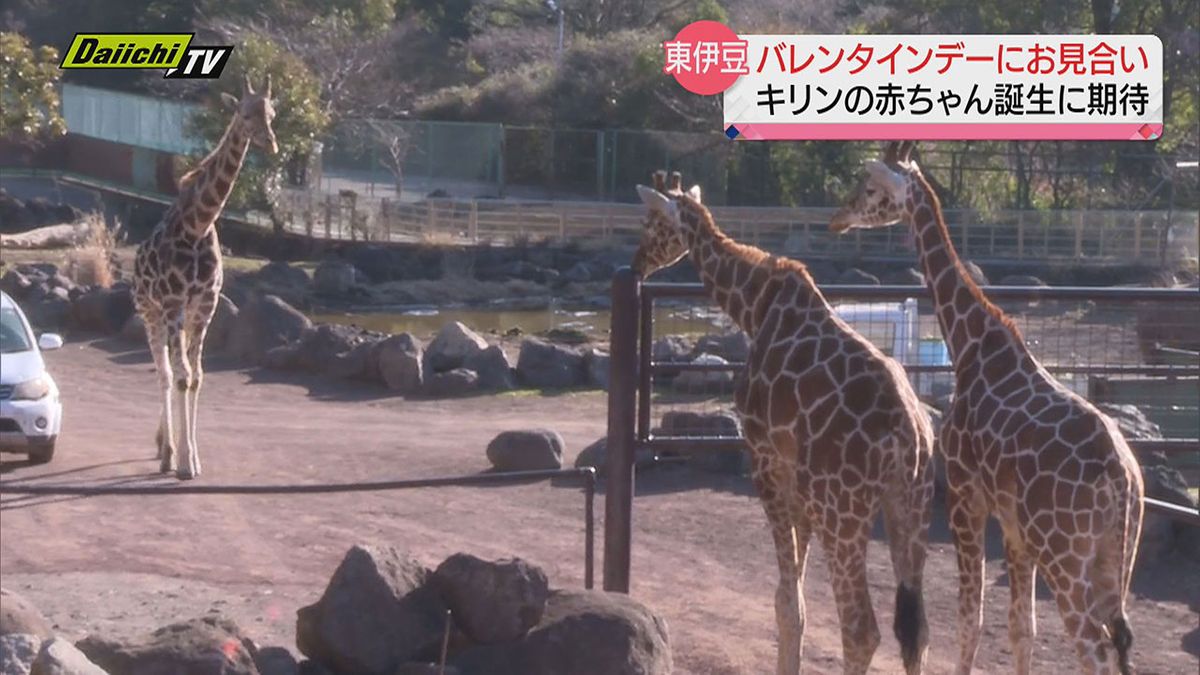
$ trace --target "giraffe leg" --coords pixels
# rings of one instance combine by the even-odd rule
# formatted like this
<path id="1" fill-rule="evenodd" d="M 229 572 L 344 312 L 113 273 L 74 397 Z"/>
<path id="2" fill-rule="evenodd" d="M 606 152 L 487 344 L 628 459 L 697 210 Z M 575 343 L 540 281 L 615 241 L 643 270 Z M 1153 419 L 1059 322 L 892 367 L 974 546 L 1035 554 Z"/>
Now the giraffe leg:
<path id="1" fill-rule="evenodd" d="M 145 321 L 148 343 L 155 366 L 162 398 L 162 407 L 158 430 L 156 436 L 157 454 L 156 458 L 160 460 L 160 472 L 167 473 L 175 471 L 176 461 L 173 428 L 171 416 L 172 406 L 172 373 L 165 328 L 160 317 L 148 316 Z"/>
<path id="2" fill-rule="evenodd" d="M 1011 598 L 1008 616 L 1009 635 L 1015 660 L 1015 672 L 1019 675 L 1029 675 L 1031 668 L 1033 642 L 1036 632 L 1035 597 L 1036 569 L 1035 561 L 1016 537 L 1005 534 L 1004 545 Z"/>
<path id="3" fill-rule="evenodd" d="M 190 440 L 190 414 L 188 395 L 191 382 L 191 371 L 187 356 L 187 340 L 181 316 L 168 323 L 167 340 L 175 378 L 174 385 L 176 395 L 172 399 L 172 417 L 174 418 L 175 434 L 181 459 L 177 477 L 186 480 L 195 476 L 192 464 L 193 450 Z"/>
<path id="4" fill-rule="evenodd" d="M 191 371 L 190 385 L 187 394 L 190 421 L 189 436 L 189 445 L 191 453 L 189 461 L 193 476 L 200 476 L 201 470 L 197 439 L 198 400 L 203 380 L 202 351 L 208 325 L 207 317 L 194 324 L 188 332 L 187 341 L 187 358 Z"/>
<path id="5" fill-rule="evenodd" d="M 973 668 L 983 623 L 983 582 L 985 566 L 984 549 L 984 537 L 988 512 L 979 502 L 970 487 L 961 484 L 956 486 L 950 475 L 952 468 L 948 466 L 948 476 L 951 480 L 946 495 L 950 527 L 954 539 L 959 577 L 958 630 L 960 656 L 957 672 L 961 675 L 968 675 Z"/>
<path id="6" fill-rule="evenodd" d="M 778 634 L 777 675 L 798 675 L 800 671 L 805 615 L 803 592 L 803 579 L 811 530 L 803 519 L 794 519 L 791 498 L 794 493 L 794 480 L 787 470 L 772 471 L 762 460 L 754 473 L 753 478 L 771 529 L 778 563 L 779 577 L 775 598 L 776 617 Z"/>
<path id="7" fill-rule="evenodd" d="M 1045 578 L 1053 594 L 1067 633 L 1073 640 L 1080 662 L 1081 671 L 1090 675 L 1127 675 L 1132 672 L 1128 654 L 1132 641 L 1132 635 L 1124 612 L 1122 556 L 1120 549 L 1114 549 L 1110 537 L 1098 542 L 1090 533 L 1076 533 L 1071 536 L 1070 554 L 1044 550 L 1041 561 L 1048 571 Z"/>
<path id="8" fill-rule="evenodd" d="M 866 555 L 874 509 L 858 500 L 852 500 L 850 510 L 837 508 L 837 500 L 826 508 L 825 522 L 821 534 L 837 605 L 842 637 L 844 660 L 843 672 L 847 675 L 860 675 L 866 673 L 881 639 L 870 597 L 866 569 Z"/>
<path id="9" fill-rule="evenodd" d="M 897 584 L 895 620 L 893 628 L 900 647 L 907 675 L 916 675 L 922 671 L 928 648 L 928 627 L 923 604 L 923 572 L 927 550 L 933 492 L 933 465 L 927 458 L 915 481 L 885 495 L 884 502 L 884 519 L 891 556 Z"/>

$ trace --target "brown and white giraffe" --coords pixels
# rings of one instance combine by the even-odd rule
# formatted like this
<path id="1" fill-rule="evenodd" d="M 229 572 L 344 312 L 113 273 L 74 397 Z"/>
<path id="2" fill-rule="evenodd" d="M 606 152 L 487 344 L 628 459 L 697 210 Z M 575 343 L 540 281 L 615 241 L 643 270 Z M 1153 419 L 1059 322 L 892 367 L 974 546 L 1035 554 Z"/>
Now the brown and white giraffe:
<path id="1" fill-rule="evenodd" d="M 194 169 L 180 179 L 179 194 L 151 235 L 137 249 L 133 282 L 135 305 L 144 322 L 163 397 L 163 404 L 156 441 L 162 472 L 176 471 L 176 450 L 182 455 L 177 474 L 180 479 L 191 479 L 202 473 L 196 441 L 196 419 L 202 376 L 202 350 L 207 329 L 215 310 L 223 280 L 222 259 L 215 223 L 233 187 L 251 142 L 272 155 L 278 150 L 271 124 L 275 114 L 271 101 L 271 82 L 269 74 L 263 91 L 257 94 L 246 79 L 241 101 L 225 93 L 222 97 L 235 113 L 217 147 Z"/>
<path id="2" fill-rule="evenodd" d="M 1132 635 L 1124 609 L 1143 516 L 1143 485 L 1139 464 L 1113 421 L 1050 375 L 1030 352 L 1014 322 L 988 299 L 964 268 L 950 239 L 937 196 L 910 155 L 913 143 L 890 144 L 883 161 L 868 161 L 864 181 L 830 223 L 835 232 L 905 222 L 911 226 L 925 276 L 956 373 L 955 397 L 938 438 L 947 463 L 947 507 L 960 570 L 959 615 L 960 673 L 971 672 L 982 626 L 985 527 L 989 514 L 998 517 L 1003 535 L 1011 596 L 1009 631 L 1018 673 L 1029 673 L 1035 625 L 1034 592 L 1036 572 L 1045 576 L 1085 673 L 1128 673 Z"/>
<path id="3" fill-rule="evenodd" d="M 866 552 L 873 523 L 882 507 L 897 582 L 895 628 L 908 674 L 921 672 L 927 648 L 927 630 L 922 599 L 922 580 L 933 491 L 931 426 L 902 368 L 838 317 L 801 263 L 737 243 L 721 232 L 708 209 L 701 204 L 698 185 L 684 194 L 677 172 L 668 190 L 661 171 L 655 175 L 655 188 L 637 186 L 649 211 L 633 267 L 643 277 L 682 258 L 688 251 L 709 294 L 752 339 L 747 368 L 736 389 L 735 403 L 753 459 L 752 476 L 770 524 L 780 571 L 775 603 L 779 636 L 777 673 L 791 675 L 800 671 L 805 615 L 802 588 L 810 538 L 815 535 L 825 551 L 840 619 L 845 673 L 865 673 L 881 640 L 866 581 Z"/>

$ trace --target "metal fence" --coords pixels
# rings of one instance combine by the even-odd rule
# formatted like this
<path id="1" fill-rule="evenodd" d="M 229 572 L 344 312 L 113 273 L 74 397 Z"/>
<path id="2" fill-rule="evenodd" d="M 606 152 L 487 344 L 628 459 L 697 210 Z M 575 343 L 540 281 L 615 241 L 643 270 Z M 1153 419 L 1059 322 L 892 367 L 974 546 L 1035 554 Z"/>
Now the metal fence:
<path id="1" fill-rule="evenodd" d="M 734 329 L 718 310 L 712 310 L 703 287 L 697 284 L 640 283 L 627 268 L 614 277 L 608 424 L 609 463 L 606 496 L 604 589 L 628 592 L 629 584 L 634 458 L 637 452 L 701 457 L 710 453 L 725 453 L 735 461 L 745 446 L 735 424 L 720 424 L 710 413 L 731 413 L 733 372 L 745 367 L 730 336 Z M 985 290 L 1019 324 L 1028 345 L 1050 372 L 1075 391 L 1121 415 L 1131 445 L 1145 461 L 1166 461 L 1190 476 L 1192 486 L 1200 480 L 1200 337 L 1194 330 L 1200 323 L 1200 296 L 1192 289 L 994 287 Z M 953 387 L 952 372 L 924 286 L 827 286 L 820 290 L 855 328 L 905 365 L 916 389 L 927 402 L 943 398 Z M 1199 525 L 1199 514 L 1175 505 L 1147 499 L 1148 508 Z M 710 357 L 725 350 L 725 362 Z"/>

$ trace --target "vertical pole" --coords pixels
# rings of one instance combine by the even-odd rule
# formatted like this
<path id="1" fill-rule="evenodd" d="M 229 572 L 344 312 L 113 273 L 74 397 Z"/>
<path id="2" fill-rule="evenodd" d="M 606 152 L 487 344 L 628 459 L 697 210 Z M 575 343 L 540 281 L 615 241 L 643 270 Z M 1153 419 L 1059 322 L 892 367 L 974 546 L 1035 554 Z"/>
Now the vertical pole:
<path id="1" fill-rule="evenodd" d="M 652 347 L 653 343 L 653 297 L 642 288 L 640 294 L 640 312 L 638 324 L 639 332 L 638 369 L 638 386 L 636 438 L 640 443 L 648 439 L 651 426 Z"/>
<path id="2" fill-rule="evenodd" d="M 1133 255 L 1134 261 L 1140 261 L 1141 256 L 1143 220 L 1144 212 L 1139 211 L 1135 218 L 1134 227 Z"/>
<path id="3" fill-rule="evenodd" d="M 478 242 L 478 203 L 476 200 L 472 200 L 470 207 L 468 225 L 468 236 L 471 242 L 474 243 Z"/>
<path id="4" fill-rule="evenodd" d="M 595 470 L 585 466 L 584 478 L 585 506 L 585 563 L 584 584 L 586 590 L 592 590 L 594 586 L 594 505 L 596 478 Z"/>
<path id="5" fill-rule="evenodd" d="M 630 588 L 632 517 L 632 504 L 634 484 L 634 458 L 638 339 L 639 281 L 631 268 L 623 267 L 614 274 L 612 288 L 612 313 L 610 339 L 610 383 L 608 397 L 608 424 L 607 437 L 608 463 L 605 501 L 604 586 L 605 591 L 628 593 Z"/>
<path id="6" fill-rule="evenodd" d="M 327 193 L 325 203 L 325 237 L 327 241 L 332 238 L 333 200 L 333 196 Z"/>
<path id="7" fill-rule="evenodd" d="M 1085 211 L 1077 211 L 1074 238 L 1074 257 L 1077 261 L 1082 258 L 1082 245 L 1084 221 Z"/>
<path id="8" fill-rule="evenodd" d="M 1025 213 L 1024 209 L 1020 209 L 1016 212 L 1018 213 L 1017 230 L 1017 255 L 1018 259 L 1023 259 L 1024 255 L 1024 231 Z"/>

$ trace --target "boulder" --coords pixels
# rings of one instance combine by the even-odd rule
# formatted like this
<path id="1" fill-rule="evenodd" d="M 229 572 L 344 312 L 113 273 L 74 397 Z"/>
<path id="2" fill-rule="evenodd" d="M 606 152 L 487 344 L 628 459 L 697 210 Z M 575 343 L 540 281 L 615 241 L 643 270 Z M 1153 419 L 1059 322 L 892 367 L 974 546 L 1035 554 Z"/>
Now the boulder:
<path id="1" fill-rule="evenodd" d="M 491 391 L 504 391 L 514 389 L 516 385 L 513 368 L 504 350 L 498 345 L 492 345 L 470 356 L 464 361 L 464 368 L 473 371 L 478 375 L 478 383 L 480 389 Z"/>
<path id="2" fill-rule="evenodd" d="M 24 299 L 28 290 L 32 287 L 33 283 L 27 276 L 16 270 L 8 270 L 0 280 L 0 290 L 8 294 L 16 300 L 20 301 Z"/>
<path id="3" fill-rule="evenodd" d="M 627 675 L 665 675 L 672 672 L 673 664 L 666 622 L 626 594 L 595 591 L 575 591 L 559 590 L 550 594 L 541 623 L 521 640 L 501 645 L 479 646 L 464 651 L 452 660 L 463 675 Z"/>
<path id="4" fill-rule="evenodd" d="M 607 446 L 607 436 L 600 438 L 584 448 L 576 457 L 574 464 L 574 468 L 592 467 L 595 471 L 598 479 L 604 479 L 608 467 Z M 653 451 L 646 448 L 636 448 L 634 458 L 634 466 L 639 469 L 652 467 L 656 462 L 657 458 Z"/>
<path id="5" fill-rule="evenodd" d="M 412 395 L 420 392 L 423 382 L 422 353 L 422 343 L 408 332 L 387 337 L 374 346 L 376 360 L 381 378 L 388 388 L 403 395 Z"/>
<path id="6" fill-rule="evenodd" d="M 41 299 L 35 302 L 27 301 L 23 308 L 29 321 L 35 328 L 45 330 L 56 330 L 68 325 L 71 316 L 73 303 L 56 295 L 47 294 L 42 294 Z"/>
<path id="7" fill-rule="evenodd" d="M 586 350 L 584 354 L 588 386 L 595 387 L 607 391 L 609 387 L 610 371 L 610 353 L 594 348 Z"/>
<path id="8" fill-rule="evenodd" d="M 851 267 L 843 271 L 837 278 L 837 284 L 848 285 L 880 285 L 880 281 L 878 277 L 874 275 L 857 268 Z"/>
<path id="9" fill-rule="evenodd" d="M 611 278 L 614 272 L 614 268 L 611 264 L 601 261 L 580 261 L 568 268 L 562 275 L 563 280 L 575 283 L 583 283 L 607 280 Z"/>
<path id="10" fill-rule="evenodd" d="M 339 260 L 323 260 L 316 268 L 313 275 L 313 283 L 314 291 L 318 294 L 333 296 L 345 295 L 357 282 L 361 274 L 352 264 Z"/>
<path id="11" fill-rule="evenodd" d="M 485 339 L 460 322 L 455 321 L 445 324 L 426 348 L 424 354 L 424 368 L 427 374 L 439 373 L 463 367 L 467 359 L 486 349 L 488 345 Z"/>
<path id="12" fill-rule="evenodd" d="M 139 314 L 134 313 L 126 322 L 119 334 L 120 339 L 133 343 L 142 344 L 147 344 L 147 336 L 144 322 Z"/>
<path id="13" fill-rule="evenodd" d="M 986 275 L 976 262 L 965 260 L 963 264 L 972 280 L 979 286 L 988 286 L 990 283 Z"/>
<path id="14" fill-rule="evenodd" d="M 1164 437 L 1158 424 L 1148 419 L 1138 407 L 1130 404 L 1096 403 L 1096 407 L 1115 421 L 1124 437 L 1128 440 L 1158 440 Z"/>
<path id="15" fill-rule="evenodd" d="M 498 471 L 522 471 L 556 469 L 561 468 L 565 444 L 561 436 L 557 432 L 547 429 L 505 431 L 496 436 L 488 445 L 486 451 L 487 458 Z"/>
<path id="16" fill-rule="evenodd" d="M 735 372 L 726 370 L 710 371 L 694 371 L 688 370 L 680 373 L 673 380 L 672 386 L 677 392 L 698 394 L 705 393 L 719 393 L 728 391 L 732 384 Z M 729 362 L 719 356 L 708 354 L 701 354 L 691 361 L 692 364 L 710 366 L 728 365 Z"/>
<path id="17" fill-rule="evenodd" d="M 368 675 L 391 675 L 399 665 L 414 661 L 436 658 L 444 631 L 446 606 L 440 595 L 429 583 L 430 572 L 417 562 L 391 547 L 359 544 L 348 551 L 319 601 L 297 611 L 296 645 L 304 655 L 335 672 Z"/>
<path id="18" fill-rule="evenodd" d="M 469 638 L 478 644 L 493 644 L 513 641 L 519 639 L 540 622 L 549 593 L 547 576 L 541 569 L 521 559 L 486 561 L 466 553 L 458 553 L 447 558 L 434 572 L 433 581 L 453 613 L 455 624 Z"/>
<path id="19" fill-rule="evenodd" d="M 110 289 L 96 288 L 77 298 L 71 306 L 71 317 L 73 325 L 81 330 L 109 334 L 118 333 L 123 329 L 130 316 L 135 313 L 132 294 L 128 288 L 116 288 Z"/>
<path id="20" fill-rule="evenodd" d="M 667 335 L 654 341 L 651 348 L 652 360 L 659 362 L 669 362 L 673 363 L 686 362 L 690 359 L 694 346 L 690 340 L 683 336 L 675 335 Z"/>
<path id="21" fill-rule="evenodd" d="M 252 299 L 239 311 L 228 339 L 227 352 L 244 361 L 257 364 L 269 350 L 299 339 L 304 333 L 312 328 L 312 323 L 306 316 L 275 295 L 267 295 Z"/>
<path id="22" fill-rule="evenodd" d="M 253 658 L 260 675 L 299 675 L 300 670 L 298 662 L 289 650 L 283 647 L 266 647 L 255 649 L 252 654 Z"/>
<path id="23" fill-rule="evenodd" d="M 230 298 L 221 293 L 218 298 L 217 304 L 206 334 L 206 349 L 215 351 L 224 349 L 228 345 L 230 337 L 239 314 L 239 309 Z"/>
<path id="24" fill-rule="evenodd" d="M 200 618 L 168 625 L 139 640 L 124 643 L 89 635 L 75 645 L 95 664 L 112 675 L 139 675 L 143 673 L 187 673 L 191 675 L 257 675 L 258 671 L 246 645 L 246 638 L 235 622 L 213 616 Z"/>
<path id="25" fill-rule="evenodd" d="M 253 280 L 260 285 L 270 287 L 284 292 L 297 289 L 307 289 L 310 284 L 310 279 L 308 273 L 283 261 L 271 261 L 266 264 L 253 275 Z"/>
<path id="26" fill-rule="evenodd" d="M 30 671 L 42 642 L 41 638 L 35 635 L 20 633 L 11 633 L 0 636 L 0 675 L 27 675 Z"/>
<path id="27" fill-rule="evenodd" d="M 1193 556 L 1200 554 L 1200 535 L 1192 525 L 1176 521 L 1167 516 L 1148 510 L 1144 514 L 1143 529 L 1139 547 L 1139 559 L 1158 560 L 1178 550 Z M 1188 485 L 1182 474 L 1176 469 L 1166 464 L 1142 465 L 1145 492 L 1144 497 L 1186 507 L 1197 510 L 1197 503 L 1188 490 Z"/>
<path id="28" fill-rule="evenodd" d="M 880 276 L 882 283 L 897 285 L 910 285 L 925 286 L 925 279 L 923 274 L 919 270 L 909 267 L 901 270 L 888 273 Z"/>
<path id="29" fill-rule="evenodd" d="M 707 354 L 718 356 L 730 362 L 744 362 L 748 360 L 750 347 L 750 338 L 742 331 L 732 333 L 712 334 L 705 335 L 697 341 L 694 351 L 696 355 Z"/>
<path id="30" fill-rule="evenodd" d="M 357 377 L 366 369 L 365 352 L 357 349 L 363 345 L 369 346 L 379 340 L 376 336 L 356 327 L 337 324 L 321 324 L 304 332 L 295 346 L 291 365 L 296 368 L 316 373 L 322 373 L 343 377 Z M 351 354 L 357 354 L 358 359 L 349 358 Z"/>
<path id="31" fill-rule="evenodd" d="M 686 411 L 669 411 L 663 414 L 660 425 L 661 432 L 666 435 L 687 436 L 736 436 L 740 434 L 740 423 L 736 414 L 730 411 L 705 413 Z M 743 475 L 749 472 L 751 467 L 751 460 L 748 450 L 715 450 L 711 451 L 688 453 L 692 465 L 703 470 L 732 475 Z"/>
<path id="32" fill-rule="evenodd" d="M 550 343 L 538 338 L 530 337 L 522 341 L 517 364 L 517 377 L 523 385 L 534 388 L 559 389 L 580 386 L 586 381 L 587 374 L 582 353 L 571 347 Z"/>
<path id="33" fill-rule="evenodd" d="M 1038 277 L 1030 275 L 1008 275 L 999 280 L 999 285 L 1004 286 L 1019 286 L 1042 287 L 1047 287 L 1048 285 Z"/>
<path id="34" fill-rule="evenodd" d="M 433 398 L 441 398 L 460 397 L 479 391 L 479 375 L 473 371 L 465 368 L 456 368 L 456 369 L 444 372 L 430 374 L 426 371 L 423 391 L 424 395 Z"/>
<path id="35" fill-rule="evenodd" d="M 51 637 L 53 633 L 50 623 L 38 609 L 23 596 L 7 589 L 0 588 L 0 635 L 16 634 L 30 634 L 45 639 Z"/>
<path id="36" fill-rule="evenodd" d="M 65 638 L 55 637 L 44 642 L 31 666 L 30 675 L 109 675 L 104 670 L 88 659 L 86 655 Z"/>

